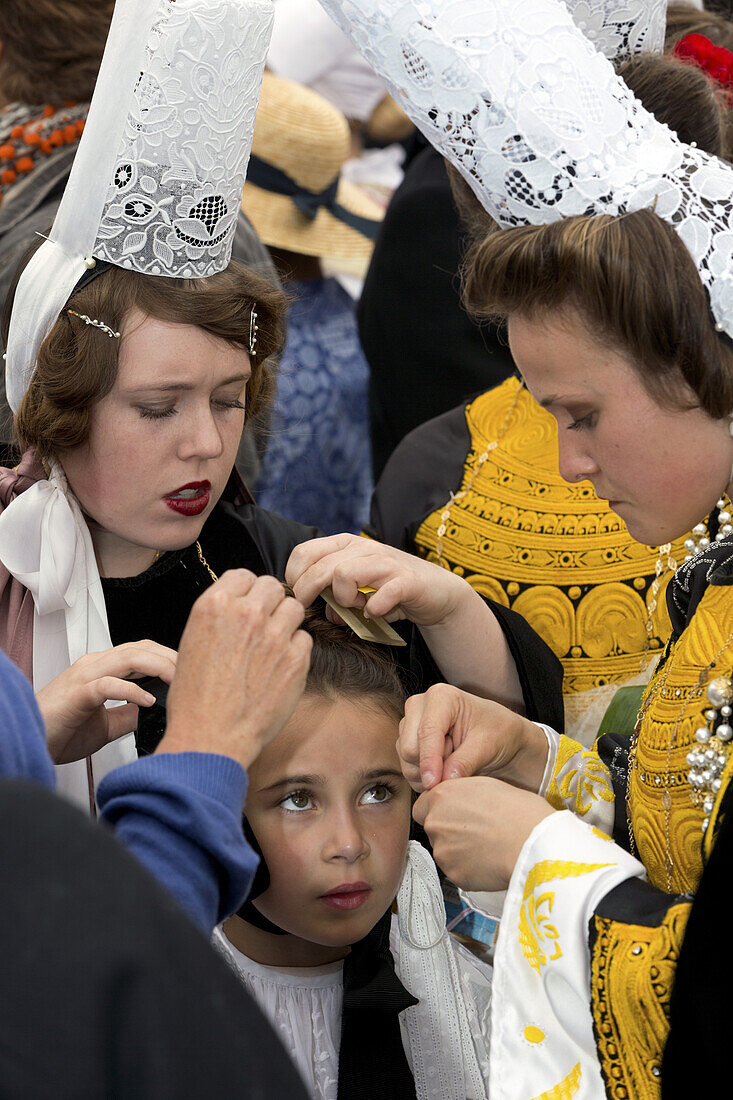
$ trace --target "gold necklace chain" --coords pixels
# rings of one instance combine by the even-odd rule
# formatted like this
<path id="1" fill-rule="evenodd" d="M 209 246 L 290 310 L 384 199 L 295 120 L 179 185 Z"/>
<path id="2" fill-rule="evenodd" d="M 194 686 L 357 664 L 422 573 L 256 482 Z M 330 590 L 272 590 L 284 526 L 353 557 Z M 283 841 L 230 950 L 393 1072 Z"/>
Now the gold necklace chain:
<path id="1" fill-rule="evenodd" d="M 219 579 L 215 572 L 214 572 L 205 558 L 199 541 L 198 540 L 195 544 L 200 562 L 208 572 L 211 578 L 213 583 L 216 583 Z"/>

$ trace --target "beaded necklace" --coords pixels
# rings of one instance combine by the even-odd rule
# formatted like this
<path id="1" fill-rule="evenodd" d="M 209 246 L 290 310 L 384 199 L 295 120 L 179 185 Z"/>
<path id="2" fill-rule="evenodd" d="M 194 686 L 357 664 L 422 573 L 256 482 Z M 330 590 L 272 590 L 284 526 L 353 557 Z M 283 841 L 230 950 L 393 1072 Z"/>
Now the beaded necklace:
<path id="1" fill-rule="evenodd" d="M 61 108 L 50 105 L 25 109 L 33 115 L 25 121 L 12 125 L 5 139 L 0 138 L 0 204 L 8 190 L 22 177 L 32 172 L 38 163 L 40 157 L 50 157 L 60 148 L 78 143 L 84 128 L 89 105 L 67 102 Z M 20 117 L 23 109 L 20 105 L 0 113 L 0 126 L 3 121 L 3 114 L 12 117 Z"/>

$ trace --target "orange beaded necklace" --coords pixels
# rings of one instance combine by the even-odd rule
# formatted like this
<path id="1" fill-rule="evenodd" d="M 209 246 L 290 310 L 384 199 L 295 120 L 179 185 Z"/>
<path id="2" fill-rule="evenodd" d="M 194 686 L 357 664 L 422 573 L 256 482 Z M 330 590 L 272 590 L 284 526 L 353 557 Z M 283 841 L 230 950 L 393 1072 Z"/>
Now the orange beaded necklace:
<path id="1" fill-rule="evenodd" d="M 65 102 L 61 108 L 47 105 L 26 122 L 12 126 L 8 135 L 0 137 L 0 204 L 5 192 L 17 182 L 18 178 L 33 171 L 40 156 L 50 157 L 61 147 L 77 144 L 84 129 L 88 105 Z M 0 134 L 2 126 L 3 115 L 11 111 L 0 112 Z M 17 117 L 16 111 L 11 112 Z"/>

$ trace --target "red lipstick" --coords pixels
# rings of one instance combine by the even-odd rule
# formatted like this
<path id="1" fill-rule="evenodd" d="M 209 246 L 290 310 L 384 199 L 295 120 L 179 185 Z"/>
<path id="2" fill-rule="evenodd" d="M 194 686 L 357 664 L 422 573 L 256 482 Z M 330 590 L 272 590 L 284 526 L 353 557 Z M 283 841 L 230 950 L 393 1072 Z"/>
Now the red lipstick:
<path id="1" fill-rule="evenodd" d="M 187 483 L 163 498 L 166 505 L 175 512 L 186 517 L 193 517 L 202 514 L 209 504 L 211 489 L 211 485 L 209 481 Z"/>
<path id="2" fill-rule="evenodd" d="M 341 911 L 350 911 L 361 907 L 368 899 L 372 889 L 367 883 L 359 881 L 358 882 L 341 884 L 321 896 L 321 900 L 331 908 Z"/>

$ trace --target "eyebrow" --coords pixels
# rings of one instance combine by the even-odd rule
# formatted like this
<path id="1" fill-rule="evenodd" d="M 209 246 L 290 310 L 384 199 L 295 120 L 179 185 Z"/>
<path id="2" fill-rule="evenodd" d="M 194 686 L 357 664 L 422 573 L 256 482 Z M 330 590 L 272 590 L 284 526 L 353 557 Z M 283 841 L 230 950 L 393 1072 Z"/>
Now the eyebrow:
<path id="1" fill-rule="evenodd" d="M 130 393 L 175 392 L 190 391 L 197 388 L 194 384 L 190 383 L 174 382 L 159 382 L 149 386 L 135 386 L 130 389 Z M 215 388 L 218 389 L 235 383 L 248 381 L 251 376 L 251 371 L 249 374 L 241 373 L 230 377 L 217 384 Z"/>
<path id="2" fill-rule="evenodd" d="M 272 791 L 285 786 L 325 786 L 327 781 L 324 775 L 304 774 L 284 777 L 266 786 L 259 789 L 260 793 Z M 378 768 L 360 772 L 356 778 L 358 782 L 366 782 L 387 776 L 402 779 L 403 775 L 401 771 L 389 767 L 380 769 Z"/>

